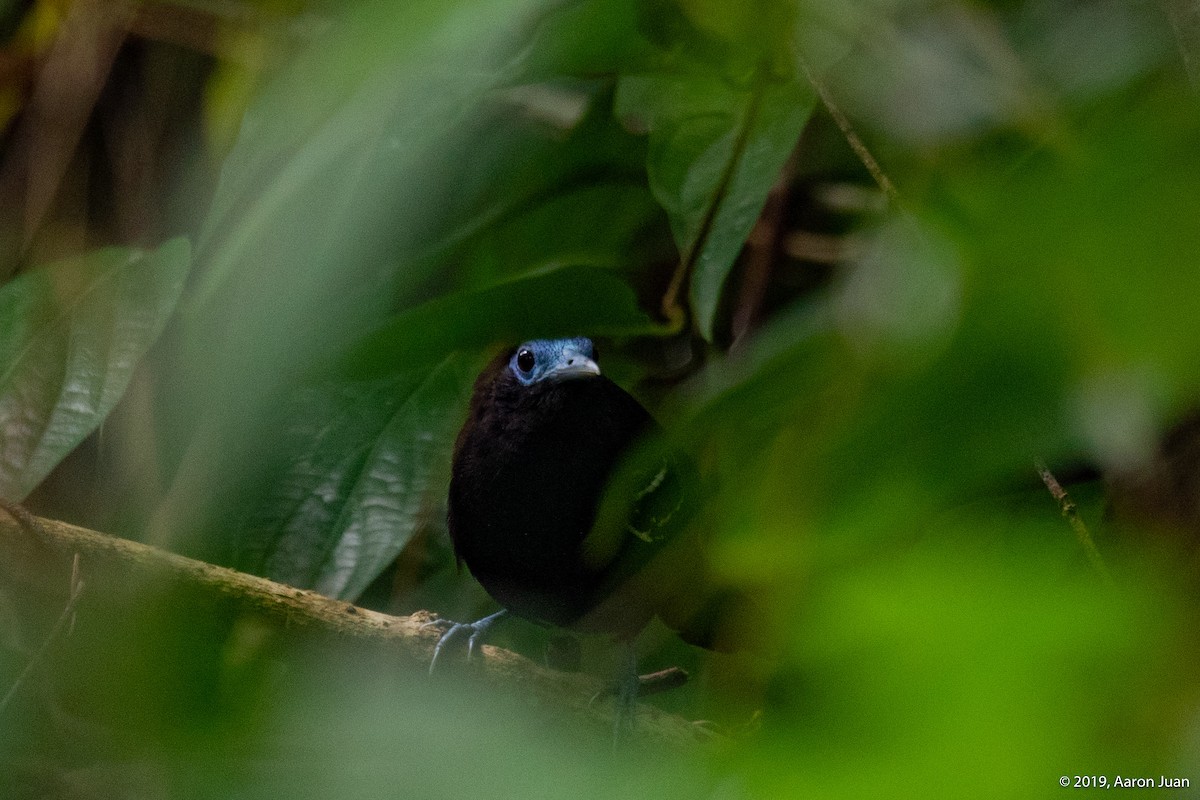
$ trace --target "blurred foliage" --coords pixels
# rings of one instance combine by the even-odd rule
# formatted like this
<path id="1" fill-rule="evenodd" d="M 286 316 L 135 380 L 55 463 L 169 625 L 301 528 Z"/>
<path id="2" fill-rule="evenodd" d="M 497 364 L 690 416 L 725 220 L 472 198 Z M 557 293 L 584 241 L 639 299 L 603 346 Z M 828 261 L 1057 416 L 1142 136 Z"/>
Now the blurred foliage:
<path id="1" fill-rule="evenodd" d="M 37 680 L 0 711 L 0 771 L 13 797 L 464 795 L 580 796 L 1034 796 L 1057 793 L 1061 775 L 1181 776 L 1198 783 L 1197 722 L 1198 463 L 1176 457 L 1200 398 L 1200 228 L 1194 220 L 1200 172 L 1195 6 L 1184 2 L 708 0 L 417 0 L 413 2 L 143 2 L 106 17 L 91 1 L 4 5 L 5 69 L 0 88 L 0 263 L 11 277 L 0 290 L 0 488 L 45 514 L 400 613 L 425 606 L 457 618 L 491 610 L 490 600 L 453 563 L 443 525 L 450 448 L 479 366 L 498 345 L 536 336 L 597 336 L 605 370 L 645 401 L 706 473 L 705 531 L 721 581 L 756 593 L 769 654 L 714 656 L 689 650 L 656 625 L 643 638 L 644 668 L 685 662 L 697 678 L 661 704 L 737 732 L 728 747 L 686 755 L 609 751 L 605 731 L 580 731 L 516 700 L 392 668 L 382 655 L 299 646 L 162 586 L 84 605 Z M 0 686 L 9 687 L 54 621 L 0 584 Z M 1114 579 L 1096 575 L 1032 466 L 1043 458 L 1067 481 Z M 899 191 L 894 201 L 878 191 L 821 97 L 839 107 Z M 545 634 L 517 623 L 500 640 L 539 658 Z"/>

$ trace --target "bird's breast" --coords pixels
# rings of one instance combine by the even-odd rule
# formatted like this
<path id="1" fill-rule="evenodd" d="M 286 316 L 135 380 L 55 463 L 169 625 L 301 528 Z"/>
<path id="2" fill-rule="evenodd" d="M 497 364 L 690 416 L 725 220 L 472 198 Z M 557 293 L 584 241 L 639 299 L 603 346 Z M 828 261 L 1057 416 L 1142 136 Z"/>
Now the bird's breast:
<path id="1" fill-rule="evenodd" d="M 636 434 L 631 425 L 614 425 L 612 414 L 595 413 L 595 403 L 558 403 L 526 408 L 522 414 L 502 409 L 485 410 L 463 434 L 454 463 L 450 496 L 451 532 L 458 555 L 493 596 L 518 614 L 564 625 L 585 611 L 600 577 L 586 558 L 581 557 L 580 546 L 592 527 L 603 492 L 614 467 Z"/>

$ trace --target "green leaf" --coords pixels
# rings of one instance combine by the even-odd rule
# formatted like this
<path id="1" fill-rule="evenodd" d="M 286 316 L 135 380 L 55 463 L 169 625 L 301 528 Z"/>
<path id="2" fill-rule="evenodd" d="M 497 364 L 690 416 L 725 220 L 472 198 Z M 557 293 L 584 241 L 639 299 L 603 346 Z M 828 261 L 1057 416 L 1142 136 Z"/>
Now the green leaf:
<path id="1" fill-rule="evenodd" d="M 0 289 L 0 447 L 0 496 L 17 502 L 24 498 L 70 451 L 99 426 L 123 394 L 142 357 L 158 337 L 177 303 L 190 262 L 189 245 L 185 239 L 176 239 L 149 253 L 123 248 L 102 249 L 26 273 Z"/>
<path id="2" fill-rule="evenodd" d="M 451 355 L 415 383 L 407 374 L 379 380 L 327 383 L 303 393 L 286 413 L 299 421 L 287 434 L 293 448 L 289 467 L 239 536 L 239 566 L 291 585 L 314 589 L 334 598 L 354 599 L 381 573 L 422 526 L 442 524 L 451 450 L 477 364 L 471 359 Z"/>
<path id="3" fill-rule="evenodd" d="M 823 0 L 801 0 L 796 7 L 796 16 L 792 28 L 795 49 L 810 70 L 819 75 L 842 61 L 853 48 L 869 38 L 873 26 L 884 25 L 907 0 L 859 0 L 853 3 L 830 3 Z M 873 73 L 877 80 L 879 73 Z"/>
<path id="4" fill-rule="evenodd" d="M 515 341 L 535 336 L 600 335 L 635 335 L 657 331 L 655 324 L 638 306 L 633 290 L 618 276 L 596 267 L 567 267 L 437 299 L 396 316 L 356 348 L 348 360 L 348 373 L 357 377 L 379 376 L 402 366 L 407 371 L 440 358 L 443 353 L 458 349 L 477 349 L 496 342 Z"/>
<path id="5" fill-rule="evenodd" d="M 808 86 L 797 81 L 761 78 L 753 88 L 742 89 L 719 75 L 678 72 L 623 76 L 619 83 L 615 112 L 635 126 L 648 128 L 650 135 L 648 169 L 652 191 L 668 214 L 684 266 L 691 274 L 690 302 L 699 332 L 707 339 L 713 339 L 717 311 L 725 281 L 813 107 L 815 98 Z"/>
<path id="6" fill-rule="evenodd" d="M 434 263 L 456 278 L 457 287 L 481 286 L 549 265 L 596 263 L 643 264 L 624 245 L 653 225 L 654 240 L 665 238 L 662 213 L 645 183 L 645 138 L 629 134 L 611 116 L 611 87 L 601 82 L 559 79 L 547 82 L 514 86 L 490 95 L 472 121 L 441 144 L 449 150 L 469 153 L 469 157 L 451 159 L 443 171 L 444 185 L 453 187 L 453 192 L 427 192 L 426 203 L 437 202 L 442 223 L 424 229 L 425 243 L 417 251 L 425 264 L 408 266 L 408 271 L 427 272 Z"/>
<path id="7" fill-rule="evenodd" d="M 642 242 L 664 240 L 667 249 L 671 246 L 667 236 L 654 237 L 663 221 L 661 209 L 644 185 L 618 182 L 605 182 L 559 192 L 541 202 L 533 204 L 481 231 L 463 250 L 460 259 L 464 272 L 478 277 L 481 283 L 492 283 L 499 279 L 540 272 L 568 265 L 613 268 L 629 267 L 645 262 L 638 255 Z"/>
<path id="8" fill-rule="evenodd" d="M 536 32 L 526 64 L 526 74 L 533 77 L 592 76 L 613 74 L 648 47 L 638 30 L 639 14 L 645 6 L 637 0 L 578 0 L 563 5 L 547 16 Z"/>

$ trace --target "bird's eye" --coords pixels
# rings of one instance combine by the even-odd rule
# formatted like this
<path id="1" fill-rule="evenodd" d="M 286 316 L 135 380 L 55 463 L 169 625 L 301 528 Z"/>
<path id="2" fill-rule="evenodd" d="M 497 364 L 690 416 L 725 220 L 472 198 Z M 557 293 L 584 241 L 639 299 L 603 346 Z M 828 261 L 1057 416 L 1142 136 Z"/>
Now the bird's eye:
<path id="1" fill-rule="evenodd" d="M 517 365 L 520 370 L 527 373 L 531 371 L 535 364 L 535 357 L 531 350 L 526 348 L 520 350 L 517 355 Z"/>

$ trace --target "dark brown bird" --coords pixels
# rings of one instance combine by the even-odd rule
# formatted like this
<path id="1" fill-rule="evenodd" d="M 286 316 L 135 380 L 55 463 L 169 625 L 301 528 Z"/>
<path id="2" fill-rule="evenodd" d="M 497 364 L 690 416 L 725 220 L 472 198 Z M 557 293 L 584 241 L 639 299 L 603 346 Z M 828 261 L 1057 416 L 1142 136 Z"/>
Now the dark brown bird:
<path id="1" fill-rule="evenodd" d="M 704 644 L 695 621 L 705 599 L 698 585 L 699 555 L 683 532 L 697 505 L 698 481 L 690 461 L 662 446 L 660 427 L 634 398 L 600 372 L 592 342 L 584 338 L 530 341 L 495 358 L 477 379 L 468 418 L 456 441 L 449 495 L 449 529 L 458 558 L 506 611 L 537 622 L 631 641 L 656 613 L 685 633 L 685 638 Z M 434 664 L 447 641 L 467 635 L 469 653 L 504 610 L 471 624 L 437 623 L 447 629 L 435 651 Z"/>

